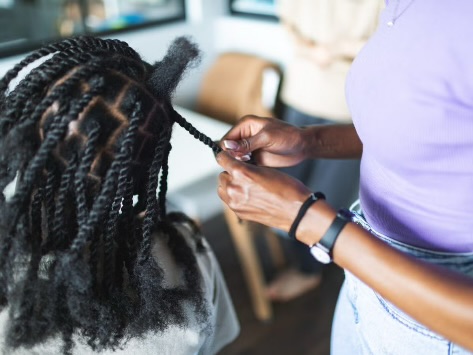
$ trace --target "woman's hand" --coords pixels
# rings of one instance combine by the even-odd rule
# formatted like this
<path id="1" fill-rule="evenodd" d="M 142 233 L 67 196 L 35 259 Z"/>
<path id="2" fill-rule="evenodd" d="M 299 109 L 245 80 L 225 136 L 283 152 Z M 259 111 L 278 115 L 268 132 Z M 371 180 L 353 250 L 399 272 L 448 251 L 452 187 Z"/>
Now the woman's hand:
<path id="1" fill-rule="evenodd" d="M 274 118 L 266 118 L 248 115 L 242 118 L 222 139 L 223 148 L 231 153 L 229 154 L 240 160 L 248 160 L 250 154 L 258 166 L 282 167 L 293 166 L 307 158 L 306 148 L 308 139 L 305 135 L 304 129 L 299 128 Z"/>
<path id="2" fill-rule="evenodd" d="M 239 218 L 253 221 L 288 231 L 300 208 L 305 199 L 311 194 L 310 190 L 299 181 L 281 172 L 268 168 L 256 166 L 239 161 L 230 156 L 227 152 L 221 152 L 217 157 L 217 161 L 225 171 L 219 175 L 218 196 L 236 213 Z"/>

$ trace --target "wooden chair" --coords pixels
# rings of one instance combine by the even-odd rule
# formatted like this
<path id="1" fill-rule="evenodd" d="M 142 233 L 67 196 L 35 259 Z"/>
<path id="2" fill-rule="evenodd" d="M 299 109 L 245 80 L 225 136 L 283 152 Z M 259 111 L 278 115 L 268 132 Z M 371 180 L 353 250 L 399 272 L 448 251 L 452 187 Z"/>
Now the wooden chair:
<path id="1" fill-rule="evenodd" d="M 282 75 L 281 71 L 278 65 L 270 61 L 257 56 L 241 53 L 227 52 L 219 56 L 204 76 L 197 99 L 197 111 L 206 115 L 225 122 L 233 124 L 240 118 L 247 114 L 253 114 L 261 116 L 273 116 Z"/>
<path id="2" fill-rule="evenodd" d="M 273 116 L 274 109 L 282 75 L 278 65 L 261 57 L 240 53 L 222 53 L 205 75 L 199 92 L 196 110 L 200 113 L 228 123 L 234 124 L 241 117 L 248 114 L 253 114 L 261 116 Z M 250 222 L 241 221 L 230 209 L 225 206 L 224 213 L 243 271 L 256 317 L 260 320 L 267 321 L 271 319 L 273 315 L 271 303 L 265 293 L 265 281 L 255 244 L 255 233 L 263 227 Z M 279 239 L 271 229 L 264 227 L 264 233 L 274 266 L 279 269 L 284 263 L 284 254 Z"/>

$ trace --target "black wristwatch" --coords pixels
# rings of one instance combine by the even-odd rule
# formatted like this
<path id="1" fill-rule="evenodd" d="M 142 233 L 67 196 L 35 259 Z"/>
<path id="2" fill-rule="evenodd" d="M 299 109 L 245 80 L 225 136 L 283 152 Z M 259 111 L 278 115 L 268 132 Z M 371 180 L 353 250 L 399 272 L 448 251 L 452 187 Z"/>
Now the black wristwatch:
<path id="1" fill-rule="evenodd" d="M 337 215 L 328 229 L 319 242 L 315 244 L 310 247 L 310 251 L 314 258 L 320 262 L 324 264 L 329 264 L 332 260 L 332 253 L 335 242 L 338 236 L 344 227 L 351 220 L 342 209 Z"/>

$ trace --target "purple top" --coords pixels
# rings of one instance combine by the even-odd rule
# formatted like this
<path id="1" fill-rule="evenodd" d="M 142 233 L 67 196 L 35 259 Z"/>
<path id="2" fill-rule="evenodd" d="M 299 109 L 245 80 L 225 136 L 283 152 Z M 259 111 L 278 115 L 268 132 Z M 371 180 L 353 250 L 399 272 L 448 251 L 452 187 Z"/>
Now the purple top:
<path id="1" fill-rule="evenodd" d="M 369 223 L 378 231 L 407 244 L 440 251 L 473 252 L 473 0 L 444 1 L 436 0 L 398 0 L 391 0 L 381 15 L 378 30 L 356 58 L 347 80 L 347 99 L 357 131 L 363 143 L 360 195 L 362 208 Z M 387 24 L 394 19 L 394 26 Z"/>

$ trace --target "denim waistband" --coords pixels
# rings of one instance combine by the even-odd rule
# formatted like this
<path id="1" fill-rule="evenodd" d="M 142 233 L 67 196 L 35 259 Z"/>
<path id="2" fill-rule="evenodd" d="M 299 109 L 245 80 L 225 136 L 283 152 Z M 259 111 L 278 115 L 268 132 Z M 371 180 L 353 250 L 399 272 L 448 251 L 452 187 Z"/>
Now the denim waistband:
<path id="1" fill-rule="evenodd" d="M 389 237 L 384 234 L 374 230 L 366 220 L 358 200 L 350 208 L 348 212 L 350 219 L 359 225 L 376 237 L 397 249 L 424 261 L 440 265 L 456 271 L 473 277 L 473 252 L 460 253 L 452 252 L 434 251 L 410 245 L 403 243 Z"/>

